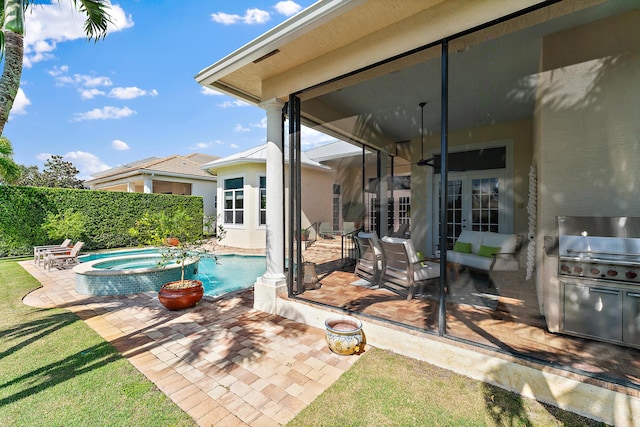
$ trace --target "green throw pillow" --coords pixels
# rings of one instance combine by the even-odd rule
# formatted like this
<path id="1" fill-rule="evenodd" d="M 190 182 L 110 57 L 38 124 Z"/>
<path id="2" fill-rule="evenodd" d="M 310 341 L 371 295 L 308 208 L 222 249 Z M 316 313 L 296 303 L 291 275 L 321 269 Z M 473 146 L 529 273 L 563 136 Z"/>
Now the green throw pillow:
<path id="1" fill-rule="evenodd" d="M 471 253 L 472 251 L 472 244 L 470 243 L 463 242 L 457 241 L 454 245 L 453 251 L 457 252 L 464 253 Z"/>
<path id="2" fill-rule="evenodd" d="M 479 250 L 478 251 L 478 255 L 481 256 L 487 257 L 491 257 L 495 254 L 499 253 L 501 248 L 497 247 L 481 246 Z"/>

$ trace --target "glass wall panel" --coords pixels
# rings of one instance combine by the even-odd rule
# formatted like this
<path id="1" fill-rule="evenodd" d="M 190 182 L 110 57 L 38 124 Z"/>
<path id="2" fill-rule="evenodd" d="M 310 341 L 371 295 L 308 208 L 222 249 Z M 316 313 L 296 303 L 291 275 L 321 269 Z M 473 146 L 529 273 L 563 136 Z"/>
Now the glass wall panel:
<path id="1" fill-rule="evenodd" d="M 640 217 L 640 180 L 638 147 L 640 100 L 640 12 L 635 1 L 621 0 L 586 2 L 567 0 L 448 40 L 448 120 L 446 153 L 442 152 L 441 45 L 435 46 L 361 70 L 298 94 L 301 100 L 301 123 L 322 134 L 321 145 L 312 133 L 302 137 L 309 158 L 328 168 L 303 173 L 302 182 L 314 187 L 304 198 L 304 216 L 310 223 L 362 221 L 362 227 L 382 237 L 391 233 L 398 224 L 410 223 L 409 237 L 419 256 L 439 262 L 447 252 L 447 316 L 445 335 L 519 356 L 546 361 L 640 385 L 640 366 L 632 367 L 633 372 L 622 375 L 618 360 L 638 360 L 639 350 L 624 342 L 608 342 L 563 330 L 563 304 L 557 253 L 557 218 L 562 215 Z M 439 285 L 433 282 L 419 287 L 416 297 L 408 303 L 412 316 L 399 316 L 405 300 L 387 289 L 384 278 L 377 284 L 355 275 L 353 266 L 332 258 L 333 270 L 323 277 L 323 292 L 307 291 L 302 297 L 428 332 L 438 332 Z M 448 193 L 443 207 L 440 191 L 444 177 L 439 164 L 445 154 L 450 164 L 444 185 Z M 446 247 L 439 247 L 441 209 L 446 209 Z M 395 183 L 403 177 L 410 177 L 409 189 L 400 189 Z M 340 185 L 339 202 L 332 189 Z"/>
<path id="2" fill-rule="evenodd" d="M 640 126 L 632 117 L 640 112 L 640 43 L 637 37 L 640 12 L 627 1 L 608 1 L 589 8 L 585 3 L 563 2 L 456 39 L 449 42 L 449 157 L 474 159 L 462 165 L 457 160 L 449 172 L 448 249 L 453 250 L 455 242 L 478 238 L 477 246 L 499 246 L 488 232 L 517 236 L 523 241 L 515 256 L 516 267 L 496 264 L 491 271 L 491 259 L 467 254 L 469 265 L 457 266 L 449 284 L 449 301 L 458 305 L 447 325 L 447 334 L 508 352 L 561 364 L 580 370 L 604 372 L 603 376 L 614 375 L 611 361 L 593 357 L 607 346 L 601 341 L 563 330 L 565 309 L 562 285 L 558 285 L 557 255 L 544 249 L 545 241 L 552 242 L 557 236 L 557 216 L 562 215 L 593 216 L 637 216 L 640 212 L 640 203 L 621 202 L 626 198 L 621 188 L 640 183 L 640 175 L 635 168 L 620 169 L 640 161 L 640 153 L 634 145 Z M 632 350 L 609 344 L 609 350 L 621 355 Z M 589 322 L 606 321 L 604 310 L 600 317 Z M 563 3 L 574 3 L 577 8 L 569 9 Z M 473 318 L 473 329 L 467 326 Z M 633 381 L 638 382 L 638 370 Z"/>

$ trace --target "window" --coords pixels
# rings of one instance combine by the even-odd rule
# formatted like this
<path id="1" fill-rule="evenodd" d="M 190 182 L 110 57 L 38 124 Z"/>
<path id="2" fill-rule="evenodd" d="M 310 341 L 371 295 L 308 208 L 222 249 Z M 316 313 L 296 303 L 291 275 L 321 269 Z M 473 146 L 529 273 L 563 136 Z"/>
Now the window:
<path id="1" fill-rule="evenodd" d="M 262 175 L 259 179 L 259 225 L 262 226 L 266 225 L 266 177 Z"/>
<path id="2" fill-rule="evenodd" d="M 244 180 L 242 177 L 227 179 L 224 182 L 224 224 L 243 224 L 244 190 L 243 192 Z"/>

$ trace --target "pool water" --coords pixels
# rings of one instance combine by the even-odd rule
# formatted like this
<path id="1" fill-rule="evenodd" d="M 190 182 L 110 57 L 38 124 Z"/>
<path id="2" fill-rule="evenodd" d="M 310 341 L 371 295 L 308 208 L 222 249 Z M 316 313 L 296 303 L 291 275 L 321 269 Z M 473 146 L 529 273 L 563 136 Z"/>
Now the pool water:
<path id="1" fill-rule="evenodd" d="M 207 256 L 201 257 L 197 270 L 197 279 L 202 281 L 205 295 L 212 296 L 218 296 L 226 293 L 251 287 L 259 276 L 263 275 L 266 270 L 266 257 L 253 255 L 216 255 L 215 257 Z M 155 255 L 160 253 L 157 249 L 140 249 L 136 250 L 115 251 L 91 254 L 80 257 L 81 262 L 85 262 L 104 259 L 105 261 L 95 265 L 95 268 L 108 270 L 112 269 L 117 270 L 148 269 L 157 267 L 159 258 L 153 256 L 134 259 L 114 259 L 120 257 L 134 255 Z"/>
<path id="2" fill-rule="evenodd" d="M 205 295 L 215 296 L 234 291 L 247 288 L 253 285 L 258 277 L 263 275 L 266 270 L 266 257 L 262 256 L 236 255 L 219 255 L 215 258 L 204 257 L 199 261 L 197 278 L 202 281 L 204 287 Z"/>
<path id="3" fill-rule="evenodd" d="M 104 259 L 119 256 L 139 255 L 150 254 L 159 254 L 158 250 L 154 248 L 146 248 L 142 249 L 120 250 L 117 251 L 92 253 L 78 257 L 80 262 L 87 262 L 96 260 L 100 259 Z"/>

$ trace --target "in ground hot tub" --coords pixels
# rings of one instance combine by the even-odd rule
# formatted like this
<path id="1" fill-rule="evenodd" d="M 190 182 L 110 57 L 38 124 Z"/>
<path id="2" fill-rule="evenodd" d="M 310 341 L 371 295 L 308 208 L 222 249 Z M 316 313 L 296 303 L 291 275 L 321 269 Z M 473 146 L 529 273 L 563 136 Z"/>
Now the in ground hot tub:
<path id="1" fill-rule="evenodd" d="M 76 292 L 87 295 L 122 295 L 153 291 L 157 292 L 163 284 L 181 279 L 181 266 L 176 262 L 170 263 L 163 267 L 159 265 L 162 256 L 158 254 L 137 255 L 107 258 L 82 263 L 74 267 Z M 198 261 L 189 258 L 185 264 L 185 279 L 192 279 L 196 277 Z"/>

